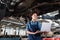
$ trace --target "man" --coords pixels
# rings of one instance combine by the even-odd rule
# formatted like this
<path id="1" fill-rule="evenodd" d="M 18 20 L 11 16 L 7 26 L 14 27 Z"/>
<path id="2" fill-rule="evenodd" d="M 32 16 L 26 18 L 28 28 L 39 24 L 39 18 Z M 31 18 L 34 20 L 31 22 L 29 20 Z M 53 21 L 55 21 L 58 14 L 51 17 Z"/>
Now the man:
<path id="1" fill-rule="evenodd" d="M 33 12 L 31 16 L 32 18 L 32 20 L 26 24 L 26 32 L 28 35 L 28 40 L 41 40 L 40 29 L 41 29 L 41 25 L 37 20 L 36 22 L 37 18 L 37 12 Z"/>

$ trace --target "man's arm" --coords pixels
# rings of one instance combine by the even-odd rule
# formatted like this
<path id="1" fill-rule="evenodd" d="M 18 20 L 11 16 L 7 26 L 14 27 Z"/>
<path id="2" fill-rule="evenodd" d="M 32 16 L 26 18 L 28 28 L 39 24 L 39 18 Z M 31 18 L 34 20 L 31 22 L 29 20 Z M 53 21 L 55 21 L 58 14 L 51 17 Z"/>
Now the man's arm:
<path id="1" fill-rule="evenodd" d="M 35 32 L 26 31 L 27 34 L 35 34 Z"/>
<path id="2" fill-rule="evenodd" d="M 40 32 L 38 31 L 34 32 L 26 31 L 27 34 L 36 34 Z"/>

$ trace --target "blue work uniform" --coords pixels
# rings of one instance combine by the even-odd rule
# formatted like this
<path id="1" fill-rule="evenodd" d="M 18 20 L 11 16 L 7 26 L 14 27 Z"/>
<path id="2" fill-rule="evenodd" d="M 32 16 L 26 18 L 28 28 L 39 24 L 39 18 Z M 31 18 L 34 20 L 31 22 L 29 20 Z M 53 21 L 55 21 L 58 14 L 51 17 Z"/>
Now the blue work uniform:
<path id="1" fill-rule="evenodd" d="M 41 29 L 41 25 L 38 21 L 32 22 L 34 21 L 31 21 L 27 23 L 26 26 L 26 30 L 30 31 L 31 32 L 36 32 L 36 31 Z M 38 34 L 28 34 L 28 40 L 41 40 L 41 36 L 39 32 Z"/>

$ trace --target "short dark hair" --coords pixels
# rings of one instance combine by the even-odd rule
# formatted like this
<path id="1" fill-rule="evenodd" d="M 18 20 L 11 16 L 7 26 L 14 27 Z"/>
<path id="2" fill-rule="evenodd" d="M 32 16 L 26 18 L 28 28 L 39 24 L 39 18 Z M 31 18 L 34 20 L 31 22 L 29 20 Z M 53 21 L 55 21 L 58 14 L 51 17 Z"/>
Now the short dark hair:
<path id="1" fill-rule="evenodd" d="M 30 20 L 33 18 L 31 17 L 35 12 L 38 16 L 38 12 L 37 11 L 33 11 L 29 13 L 31 14 L 29 16 Z"/>
<path id="2" fill-rule="evenodd" d="M 31 14 L 31 17 L 35 12 L 38 16 L 38 13 L 35 11 L 34 10 Z"/>

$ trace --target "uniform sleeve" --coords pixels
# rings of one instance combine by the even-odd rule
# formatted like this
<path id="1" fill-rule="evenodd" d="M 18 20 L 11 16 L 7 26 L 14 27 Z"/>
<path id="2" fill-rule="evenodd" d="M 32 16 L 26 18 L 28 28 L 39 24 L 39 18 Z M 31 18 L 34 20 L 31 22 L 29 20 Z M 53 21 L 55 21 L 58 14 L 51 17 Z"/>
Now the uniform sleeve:
<path id="1" fill-rule="evenodd" d="M 26 30 L 30 31 L 29 30 L 29 23 L 27 23 L 26 26 Z"/>
<path id="2" fill-rule="evenodd" d="M 41 30 L 41 26 L 42 26 L 40 22 L 38 22 L 38 26 L 39 30 Z"/>

